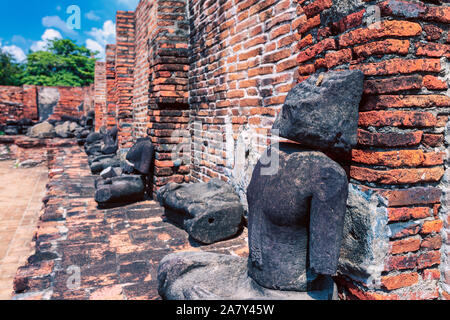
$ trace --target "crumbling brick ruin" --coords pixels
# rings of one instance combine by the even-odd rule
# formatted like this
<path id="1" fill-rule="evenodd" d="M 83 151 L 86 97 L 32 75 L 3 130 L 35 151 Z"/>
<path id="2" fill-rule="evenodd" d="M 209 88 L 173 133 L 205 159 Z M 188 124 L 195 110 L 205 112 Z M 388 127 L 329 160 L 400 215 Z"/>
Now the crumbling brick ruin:
<path id="1" fill-rule="evenodd" d="M 97 64 L 96 99 L 97 127 L 118 125 L 122 148 L 126 148 L 139 137 L 149 136 L 156 148 L 154 185 L 158 188 L 170 182 L 206 181 L 217 177 L 230 182 L 243 198 L 254 163 L 271 140 L 269 132 L 289 90 L 312 74 L 329 70 L 360 69 L 365 75 L 365 89 L 360 111 L 358 147 L 352 152 L 351 159 L 340 159 L 346 165 L 355 197 L 378 198 L 376 206 L 366 206 L 365 215 L 372 215 L 375 210 L 373 225 L 382 225 L 383 234 L 368 230 L 369 235 L 357 240 L 367 246 L 367 270 L 356 272 L 349 266 L 357 261 L 344 261 L 340 281 L 342 299 L 426 299 L 449 298 L 450 286 L 448 248 L 449 217 L 447 199 L 446 149 L 448 142 L 446 136 L 450 102 L 448 91 L 450 6 L 444 1 L 398 1 L 272 0 L 263 1 L 141 0 L 135 12 L 117 12 L 117 44 L 107 46 L 107 62 Z M 176 144 L 181 142 L 189 149 L 190 162 L 179 164 L 173 154 Z M 176 135 L 179 129 L 187 129 L 188 136 Z M 217 137 L 223 138 L 224 143 L 217 145 Z"/>
<path id="2" fill-rule="evenodd" d="M 350 184 L 347 214 L 337 282 L 341 299 L 381 300 L 415 300 L 450 299 L 450 236 L 448 147 L 450 143 L 450 75 L 450 4 L 445 0 L 218 0 L 141 0 L 136 11 L 118 11 L 116 18 L 117 43 L 106 45 L 106 62 L 96 62 L 94 86 L 87 88 L 49 88 L 59 97 L 50 109 L 50 118 L 65 115 L 80 116 L 95 108 L 95 129 L 118 127 L 119 152 L 126 152 L 138 138 L 150 137 L 155 149 L 153 188 L 154 192 L 170 182 L 199 182 L 219 178 L 231 184 L 245 206 L 247 188 L 254 166 L 268 145 L 277 140 L 271 129 L 289 91 L 313 74 L 334 70 L 360 69 L 364 74 L 364 92 L 359 111 L 358 146 L 349 154 L 335 159 L 346 169 Z M 40 119 L 39 96 L 46 88 L 31 86 L 15 87 L 0 87 L 0 123 L 25 118 Z M 25 138 L 18 146 L 27 149 L 29 142 Z"/>
<path id="3" fill-rule="evenodd" d="M 34 121 L 51 119 L 56 120 L 60 120 L 62 115 L 80 118 L 93 108 L 94 101 L 93 86 L 87 87 L 48 87 L 29 85 L 25 85 L 21 87 L 5 86 L 0 86 L 0 124 L 4 124 L 8 121 L 18 121 L 24 119 L 29 119 Z M 44 113 L 44 109 L 49 109 L 45 112 Z"/>

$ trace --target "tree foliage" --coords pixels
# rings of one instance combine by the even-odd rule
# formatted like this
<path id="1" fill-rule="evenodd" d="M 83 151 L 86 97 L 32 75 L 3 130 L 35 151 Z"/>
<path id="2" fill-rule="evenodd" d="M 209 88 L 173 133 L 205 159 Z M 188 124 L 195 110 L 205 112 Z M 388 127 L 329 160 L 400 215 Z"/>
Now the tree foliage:
<path id="1" fill-rule="evenodd" d="M 12 56 L 9 53 L 3 52 L 0 47 L 0 85 L 5 85 L 16 86 L 21 85 L 21 77 L 23 70 L 23 66 L 16 62 Z"/>
<path id="2" fill-rule="evenodd" d="M 93 57 L 95 53 L 83 46 L 79 46 L 71 40 L 67 39 L 60 39 L 51 41 L 46 51 L 41 51 L 31 52 L 27 55 L 27 59 L 21 79 L 22 84 L 49 86 L 70 86 L 74 87 L 87 86 L 94 82 L 95 63 L 96 59 Z"/>
<path id="3" fill-rule="evenodd" d="M 95 64 L 96 59 L 93 56 L 97 53 L 88 49 L 84 46 L 79 46 L 73 41 L 69 39 L 51 40 L 46 50 L 32 52 L 30 51 L 25 62 L 22 64 L 17 63 L 10 54 L 0 51 L 0 85 L 6 85 L 17 86 L 22 85 L 65 86 L 75 87 L 88 86 L 94 82 Z"/>

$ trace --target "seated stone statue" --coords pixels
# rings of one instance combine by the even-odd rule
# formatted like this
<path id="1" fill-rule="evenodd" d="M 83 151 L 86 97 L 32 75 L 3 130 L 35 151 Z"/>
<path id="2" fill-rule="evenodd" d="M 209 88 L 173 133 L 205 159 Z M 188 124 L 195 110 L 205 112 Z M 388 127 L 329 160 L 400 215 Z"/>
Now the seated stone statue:
<path id="1" fill-rule="evenodd" d="M 133 164 L 135 170 L 144 175 L 148 175 L 151 173 L 154 150 L 153 145 L 150 140 L 151 139 L 145 138 L 140 138 L 136 142 L 126 155 L 126 160 Z"/>
<path id="2" fill-rule="evenodd" d="M 279 162 L 267 165 L 267 157 L 262 157 L 255 167 L 247 193 L 249 212 L 249 259 L 208 253 L 178 253 L 167 256 L 161 261 L 158 272 L 159 292 L 164 299 L 228 299 L 232 300 L 251 299 L 336 299 L 336 290 L 332 277 L 337 271 L 340 249 L 342 238 L 348 191 L 348 181 L 345 171 L 340 165 L 325 154 L 340 155 L 350 151 L 357 143 L 358 109 L 363 90 L 363 74 L 359 71 L 341 71 L 314 75 L 291 90 L 281 111 L 274 124 L 273 129 L 279 129 L 280 136 L 297 142 L 270 146 L 265 153 Z"/>
<path id="3" fill-rule="evenodd" d="M 119 128 L 116 127 L 109 129 L 103 137 L 103 145 L 101 149 L 102 154 L 116 154 L 118 149 L 118 129 Z"/>

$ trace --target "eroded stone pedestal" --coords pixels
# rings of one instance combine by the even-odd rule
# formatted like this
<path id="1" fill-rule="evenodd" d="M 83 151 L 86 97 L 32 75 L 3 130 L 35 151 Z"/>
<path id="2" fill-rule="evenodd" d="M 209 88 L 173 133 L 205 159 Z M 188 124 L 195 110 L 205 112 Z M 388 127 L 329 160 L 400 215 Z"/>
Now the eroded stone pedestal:
<path id="1" fill-rule="evenodd" d="M 336 287 L 332 279 L 328 277 L 319 277 L 311 275 L 312 280 L 309 285 L 309 289 L 305 292 L 285 291 L 268 289 L 261 286 L 248 276 L 247 259 L 234 256 L 200 252 L 182 252 L 166 256 L 161 262 L 158 271 L 159 293 L 165 300 L 333 300 L 337 299 Z"/>

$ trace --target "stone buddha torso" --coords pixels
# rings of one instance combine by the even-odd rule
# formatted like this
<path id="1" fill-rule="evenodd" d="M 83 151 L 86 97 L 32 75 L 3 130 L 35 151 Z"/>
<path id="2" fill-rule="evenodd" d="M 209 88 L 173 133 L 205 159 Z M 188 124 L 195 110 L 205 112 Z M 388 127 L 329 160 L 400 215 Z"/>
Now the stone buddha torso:
<path id="1" fill-rule="evenodd" d="M 261 161 L 255 168 L 252 181 L 248 188 L 249 218 L 249 276 L 262 286 L 273 289 L 295 291 L 307 291 L 309 285 L 316 277 L 316 272 L 322 274 L 334 274 L 335 267 L 331 264 L 328 271 L 317 263 L 324 256 L 329 261 L 337 261 L 341 233 L 332 230 L 341 230 L 345 211 L 348 183 L 345 171 L 335 162 L 319 151 L 300 151 L 296 145 L 281 144 L 279 150 L 280 158 L 279 169 L 274 175 L 261 175 Z"/>

